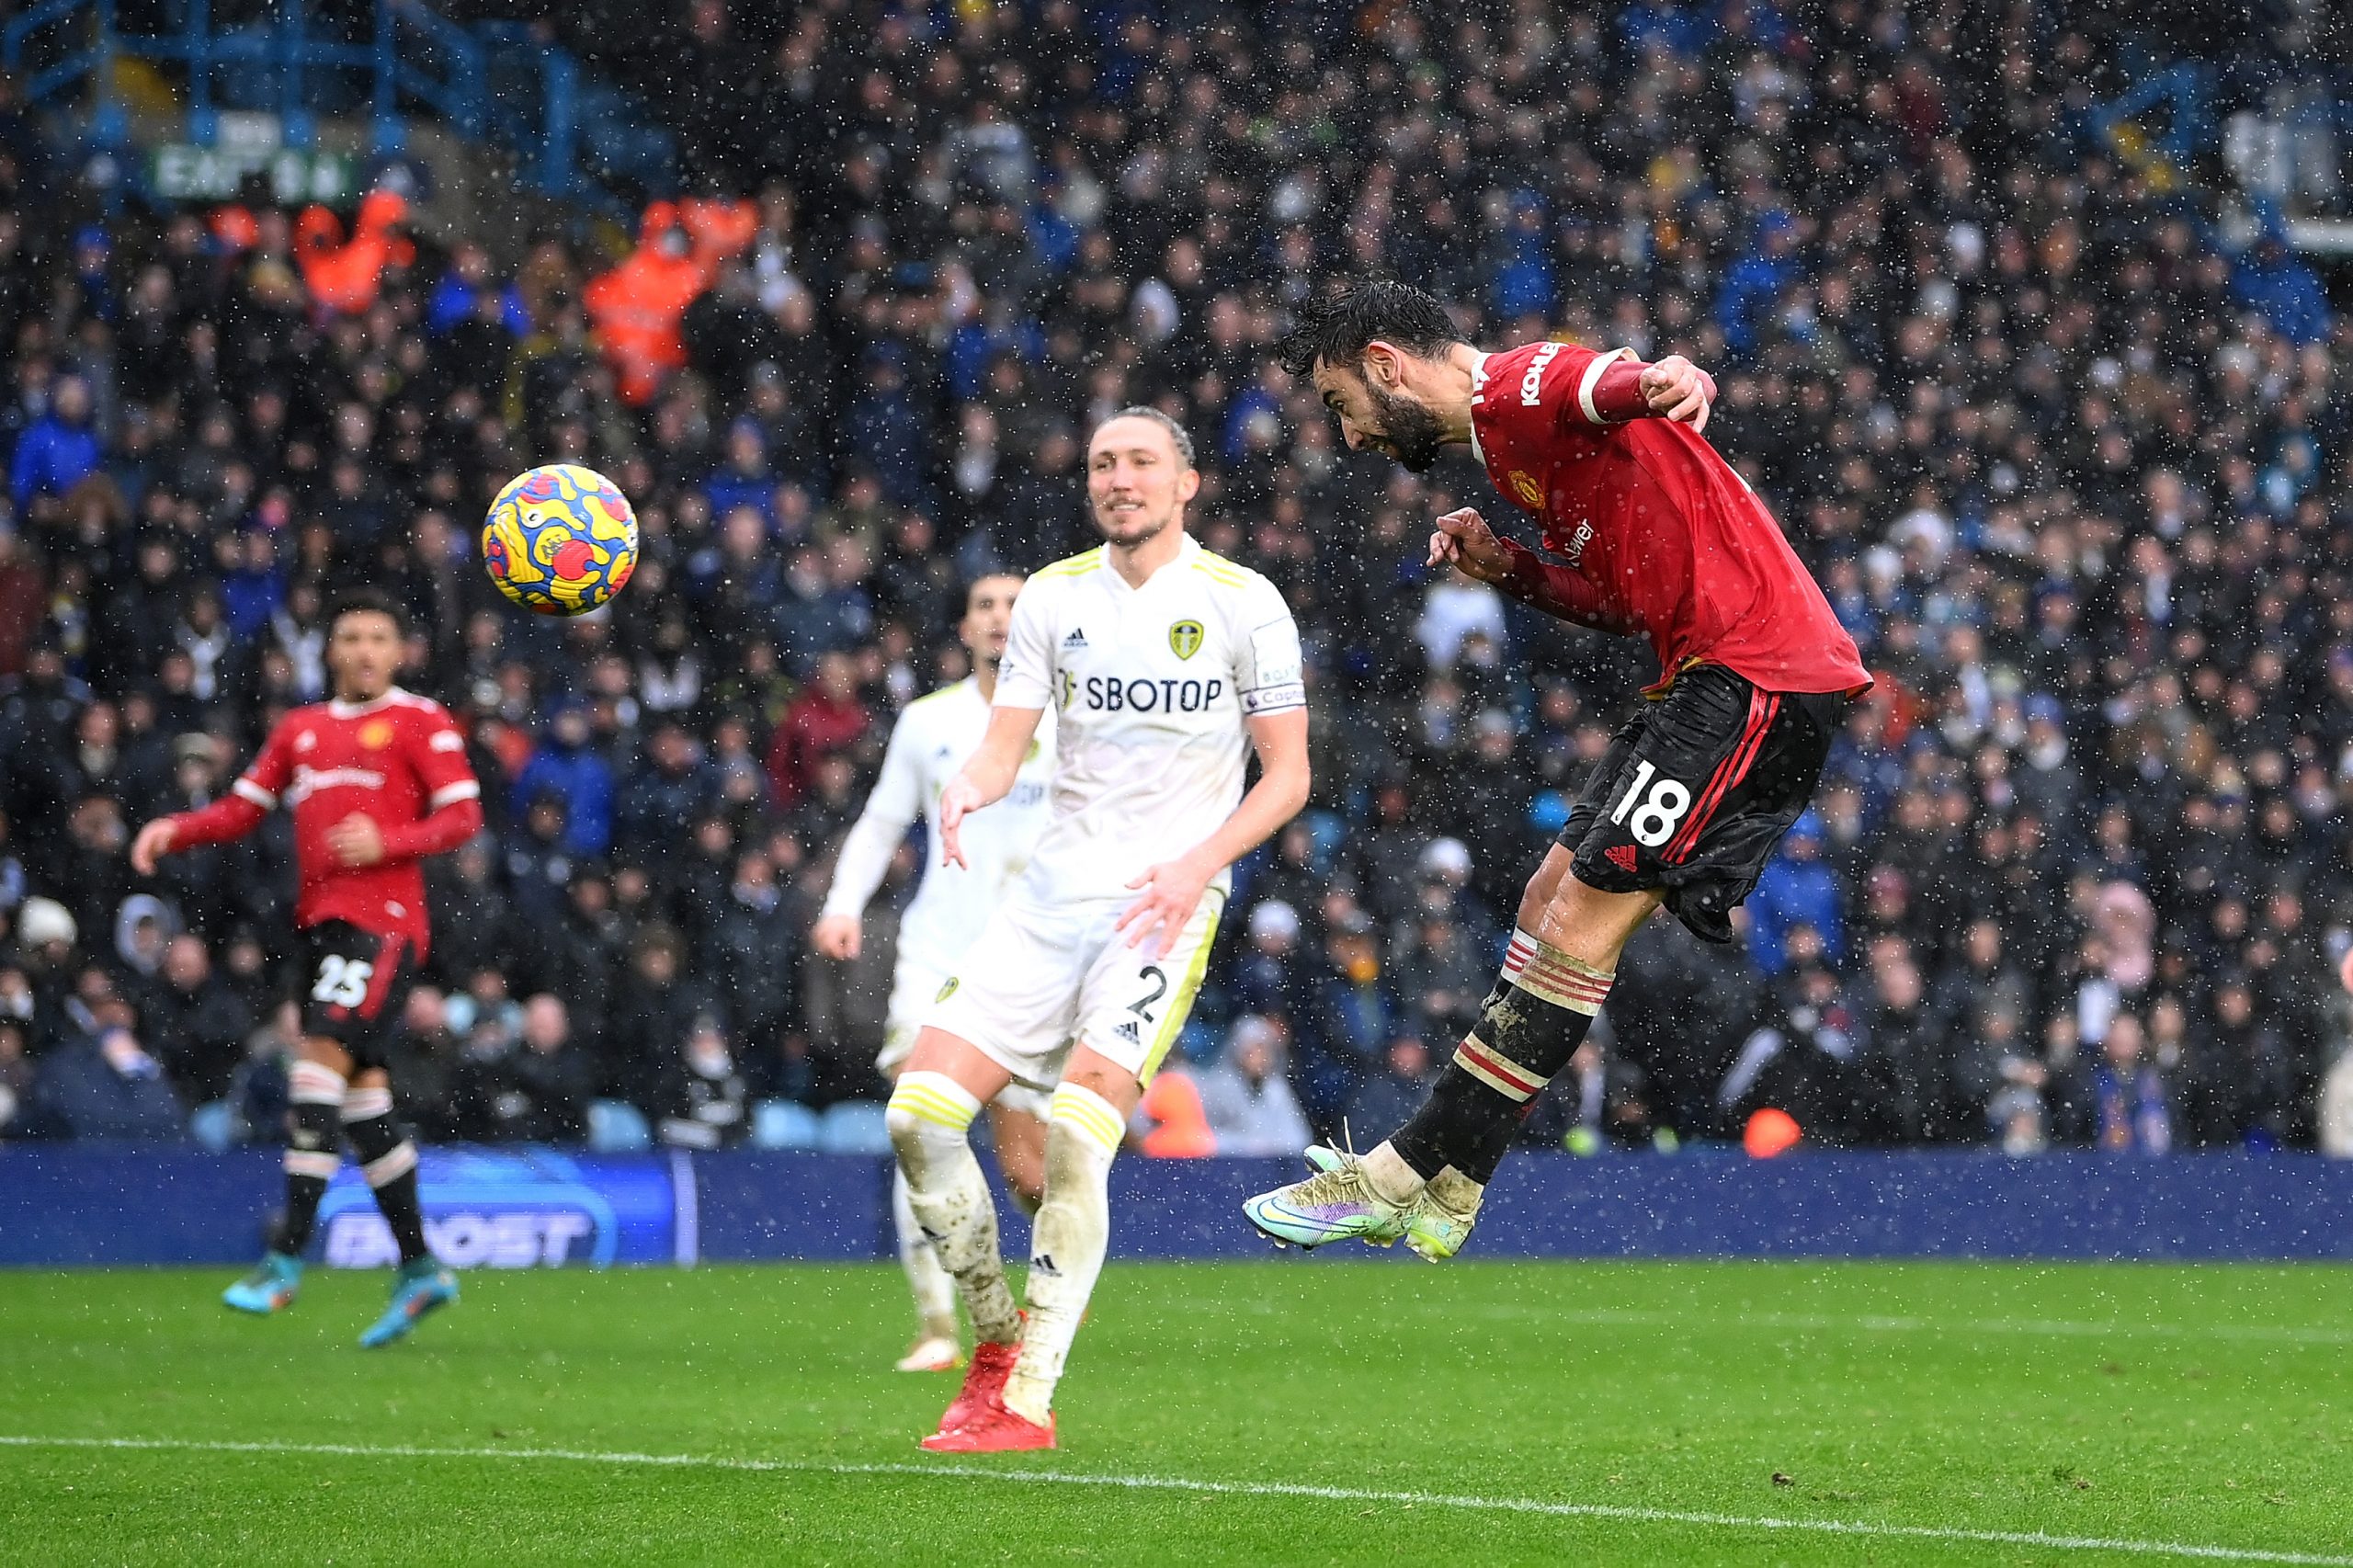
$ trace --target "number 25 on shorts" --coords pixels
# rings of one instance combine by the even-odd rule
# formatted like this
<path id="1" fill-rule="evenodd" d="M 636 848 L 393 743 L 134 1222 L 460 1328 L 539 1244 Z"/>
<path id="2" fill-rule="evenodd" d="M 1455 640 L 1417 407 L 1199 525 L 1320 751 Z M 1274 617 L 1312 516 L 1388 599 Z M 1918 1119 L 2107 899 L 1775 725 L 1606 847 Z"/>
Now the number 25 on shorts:
<path id="1" fill-rule="evenodd" d="M 1610 814 L 1612 824 L 1625 824 L 1635 841 L 1645 847 L 1656 848 L 1669 842 L 1692 802 L 1691 791 L 1678 780 L 1658 775 L 1653 763 L 1640 759 L 1629 787 Z"/>
<path id="2" fill-rule="evenodd" d="M 365 998 L 375 968 L 371 962 L 351 960 L 336 953 L 322 957 L 317 980 L 311 994 L 313 1000 L 332 1006 L 351 1008 L 358 1006 Z"/>

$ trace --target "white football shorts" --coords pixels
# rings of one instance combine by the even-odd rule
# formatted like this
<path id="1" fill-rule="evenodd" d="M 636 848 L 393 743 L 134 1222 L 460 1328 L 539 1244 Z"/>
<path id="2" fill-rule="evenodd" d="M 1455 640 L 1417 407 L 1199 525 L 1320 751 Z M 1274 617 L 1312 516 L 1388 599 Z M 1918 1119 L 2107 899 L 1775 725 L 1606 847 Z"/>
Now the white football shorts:
<path id="1" fill-rule="evenodd" d="M 1075 901 L 1051 908 L 1018 896 L 1000 905 L 922 1020 L 966 1040 L 1012 1074 L 1015 1083 L 1050 1093 L 1060 1080 L 1073 1044 L 1081 1043 L 1149 1083 L 1182 1028 L 1200 986 L 1225 900 L 1223 892 L 1208 891 L 1166 953 L 1154 960 L 1114 926 L 1132 899 Z"/>

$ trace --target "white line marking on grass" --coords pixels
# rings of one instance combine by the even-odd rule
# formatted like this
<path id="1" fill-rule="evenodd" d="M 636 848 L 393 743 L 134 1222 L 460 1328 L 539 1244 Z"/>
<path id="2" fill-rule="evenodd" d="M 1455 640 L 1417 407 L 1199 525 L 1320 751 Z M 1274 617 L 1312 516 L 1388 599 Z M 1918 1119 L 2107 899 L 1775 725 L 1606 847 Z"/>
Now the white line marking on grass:
<path id="1" fill-rule="evenodd" d="M 555 1461 L 626 1467 L 708 1469 L 758 1473 L 924 1478 L 1377 1504 L 1772 1532 L 1777 1531 L 2010 1546 L 2321 1568 L 2353 1568 L 2353 1557 L 2188 1543 L 1837 1520 L 1740 1516 L 1709 1512 L 1279 1483 L 1232 1483 L 1174 1477 L 985 1468 L 964 1464 L 820 1462 L 699 1455 L 542 1449 L 505 1449 L 258 1441 L 85 1437 L 0 1435 L 0 1448 L 121 1450 L 395 1459 Z"/>

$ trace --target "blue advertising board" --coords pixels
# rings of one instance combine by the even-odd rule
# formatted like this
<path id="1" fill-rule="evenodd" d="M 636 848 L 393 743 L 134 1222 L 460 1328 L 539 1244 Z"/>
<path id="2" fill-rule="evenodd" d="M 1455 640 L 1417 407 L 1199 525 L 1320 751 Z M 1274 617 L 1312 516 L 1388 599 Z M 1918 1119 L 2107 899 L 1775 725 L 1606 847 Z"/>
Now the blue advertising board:
<path id="1" fill-rule="evenodd" d="M 427 1238 L 437 1256 L 456 1267 L 525 1267 L 695 1262 L 696 1252 L 692 1178 L 687 1158 L 583 1156 L 544 1149 L 501 1150 L 429 1149 L 421 1156 L 419 1187 Z M 332 1267 L 387 1267 L 398 1258 L 392 1237 L 358 1169 L 347 1164 L 331 1184 L 321 1207 L 315 1251 Z"/>
<path id="2" fill-rule="evenodd" d="M 2302 1154 L 2209 1153 L 2151 1158 L 2068 1153 L 2016 1160 L 1979 1152 L 1818 1153 L 1759 1161 L 1714 1151 L 1584 1159 L 1541 1154 L 1516 1157 L 1501 1173 L 1472 1249 L 1472 1256 L 1937 1258 L 2353 1261 L 2353 1164 Z M 540 1150 L 432 1149 L 423 1157 L 422 1194 L 435 1249 L 458 1267 L 498 1268 L 889 1258 L 889 1163 L 870 1156 L 742 1151 L 596 1156 Z M 0 1266 L 245 1265 L 261 1250 L 266 1221 L 283 1197 L 278 1158 L 269 1151 L 85 1143 L 0 1145 Z M 1113 1258 L 1267 1256 L 1269 1248 L 1238 1216 L 1242 1199 L 1299 1174 L 1290 1160 L 1160 1161 L 1126 1157 L 1112 1172 Z M 354 1170 L 332 1186 L 314 1247 L 327 1264 L 366 1267 L 390 1262 L 392 1244 Z M 1026 1254 L 1026 1227 L 1008 1205 L 1001 1209 L 1006 1256 Z M 1351 1246 L 1337 1254 L 1353 1260 L 1391 1256 Z"/>

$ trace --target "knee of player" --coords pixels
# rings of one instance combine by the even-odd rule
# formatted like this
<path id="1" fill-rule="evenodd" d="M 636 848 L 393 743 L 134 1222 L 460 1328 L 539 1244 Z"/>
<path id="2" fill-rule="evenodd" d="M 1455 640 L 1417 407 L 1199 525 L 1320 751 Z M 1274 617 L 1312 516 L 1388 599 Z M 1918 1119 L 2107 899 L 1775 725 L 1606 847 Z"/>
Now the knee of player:
<path id="1" fill-rule="evenodd" d="M 941 1074 L 909 1071 L 899 1075 L 886 1109 L 885 1124 L 894 1148 L 911 1180 L 920 1178 L 933 1153 L 966 1142 L 969 1127 L 980 1109 L 980 1101 L 953 1080 Z"/>

